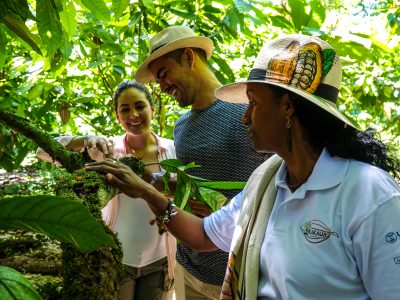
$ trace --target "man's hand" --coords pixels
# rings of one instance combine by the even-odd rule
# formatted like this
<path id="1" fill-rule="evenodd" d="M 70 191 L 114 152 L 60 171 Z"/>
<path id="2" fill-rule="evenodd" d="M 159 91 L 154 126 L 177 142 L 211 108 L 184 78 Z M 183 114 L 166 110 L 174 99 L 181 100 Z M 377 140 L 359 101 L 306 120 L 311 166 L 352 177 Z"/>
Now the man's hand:
<path id="1" fill-rule="evenodd" d="M 209 216 L 212 212 L 211 210 L 205 203 L 194 200 L 189 200 L 188 202 L 192 210 L 192 213 L 203 218 Z"/>

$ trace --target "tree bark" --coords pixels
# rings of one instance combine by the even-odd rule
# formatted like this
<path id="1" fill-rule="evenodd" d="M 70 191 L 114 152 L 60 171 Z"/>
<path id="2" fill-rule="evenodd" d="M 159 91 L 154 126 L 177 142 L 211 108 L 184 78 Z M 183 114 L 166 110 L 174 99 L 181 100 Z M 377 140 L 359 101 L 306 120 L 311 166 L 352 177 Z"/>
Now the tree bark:
<path id="1" fill-rule="evenodd" d="M 54 139 L 50 134 L 36 127 L 28 120 L 19 116 L 8 110 L 0 109 L 0 122 L 22 134 L 27 138 L 32 140 L 40 147 L 44 149 L 54 159 L 60 162 L 67 171 L 71 173 L 76 170 L 82 168 L 84 165 L 84 161 L 81 154 L 77 152 L 68 150 Z"/>

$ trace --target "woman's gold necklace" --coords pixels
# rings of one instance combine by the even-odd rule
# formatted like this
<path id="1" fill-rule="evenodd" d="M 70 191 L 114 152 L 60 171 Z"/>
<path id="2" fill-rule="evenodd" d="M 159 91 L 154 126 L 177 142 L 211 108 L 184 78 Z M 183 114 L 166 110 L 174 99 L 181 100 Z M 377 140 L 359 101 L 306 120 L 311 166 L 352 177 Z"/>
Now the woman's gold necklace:
<path id="1" fill-rule="evenodd" d="M 127 154 L 131 154 L 135 157 L 140 160 L 144 160 L 143 159 L 148 153 L 148 148 L 143 152 L 141 156 L 138 156 L 136 151 L 130 147 L 127 140 L 127 136 L 125 136 L 124 140 L 125 146 L 127 151 L 126 152 Z"/>

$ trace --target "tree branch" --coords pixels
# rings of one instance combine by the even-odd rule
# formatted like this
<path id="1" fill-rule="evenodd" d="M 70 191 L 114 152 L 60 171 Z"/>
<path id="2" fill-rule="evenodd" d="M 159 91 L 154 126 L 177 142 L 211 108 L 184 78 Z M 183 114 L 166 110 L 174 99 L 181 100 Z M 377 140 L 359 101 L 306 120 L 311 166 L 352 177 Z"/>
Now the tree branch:
<path id="1" fill-rule="evenodd" d="M 27 138 L 32 140 L 40 147 L 50 154 L 53 159 L 58 161 L 65 167 L 67 171 L 72 172 L 83 167 L 84 165 L 84 161 L 81 154 L 77 152 L 68 150 L 54 139 L 50 134 L 36 127 L 28 120 L 19 116 L 12 112 L 4 109 L 0 109 L 0 122 L 22 134 Z"/>

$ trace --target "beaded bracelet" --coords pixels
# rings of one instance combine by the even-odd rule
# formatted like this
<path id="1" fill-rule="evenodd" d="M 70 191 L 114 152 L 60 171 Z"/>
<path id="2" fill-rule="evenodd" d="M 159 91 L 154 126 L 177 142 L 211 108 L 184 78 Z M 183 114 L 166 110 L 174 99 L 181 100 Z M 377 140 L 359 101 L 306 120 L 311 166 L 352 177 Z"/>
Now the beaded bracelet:
<path id="1" fill-rule="evenodd" d="M 175 204 L 170 200 L 168 200 L 168 203 L 166 208 L 164 212 L 150 221 L 151 226 L 152 225 L 157 224 L 157 225 L 159 229 L 159 233 L 160 235 L 167 231 L 167 224 L 169 224 L 171 220 L 171 217 L 176 215 L 178 213 L 175 208 Z"/>

